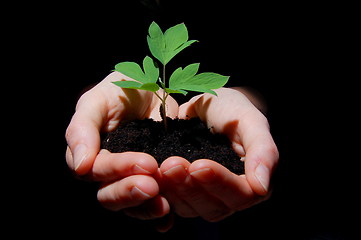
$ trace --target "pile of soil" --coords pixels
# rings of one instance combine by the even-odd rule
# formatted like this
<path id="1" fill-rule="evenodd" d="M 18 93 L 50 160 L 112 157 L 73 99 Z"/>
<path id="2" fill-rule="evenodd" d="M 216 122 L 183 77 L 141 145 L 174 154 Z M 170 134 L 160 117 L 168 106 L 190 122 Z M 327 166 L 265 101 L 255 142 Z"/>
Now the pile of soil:
<path id="1" fill-rule="evenodd" d="M 226 167 L 231 171 L 237 174 L 244 174 L 244 163 L 240 161 L 240 157 L 233 151 L 230 141 L 226 136 L 219 134 L 212 134 L 205 124 L 198 118 L 194 118 L 189 120 L 173 119 L 168 119 L 168 128 L 166 132 L 163 122 L 157 122 L 150 119 L 140 120 L 135 120 L 121 125 L 114 131 L 108 134 L 102 142 L 102 147 L 113 153 L 131 151 L 142 152 L 150 154 L 157 160 L 159 164 L 171 156 L 179 156 L 184 158 L 191 162 L 200 159 L 211 159 L 221 164 Z"/>

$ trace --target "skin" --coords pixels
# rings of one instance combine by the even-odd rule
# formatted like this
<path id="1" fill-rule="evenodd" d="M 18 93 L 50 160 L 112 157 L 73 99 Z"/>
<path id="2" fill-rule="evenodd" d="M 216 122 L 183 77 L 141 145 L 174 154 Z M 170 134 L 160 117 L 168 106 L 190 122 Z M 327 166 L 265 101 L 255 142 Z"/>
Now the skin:
<path id="1" fill-rule="evenodd" d="M 199 216 L 210 222 L 219 221 L 236 212 L 252 206 L 268 198 L 270 194 L 270 178 L 277 164 L 279 156 L 276 146 L 270 133 L 267 119 L 258 109 L 262 104 L 240 88 L 231 89 L 223 88 L 216 90 L 218 96 L 207 94 L 198 95 L 180 107 L 172 97 L 167 98 L 167 112 L 169 117 L 173 118 L 177 117 L 181 118 L 200 117 L 213 131 L 226 134 L 231 141 L 234 149 L 245 163 L 245 175 L 236 175 L 221 165 L 208 159 L 200 159 L 192 163 L 181 157 L 173 156 L 165 160 L 159 167 L 155 159 L 148 154 L 136 152 L 112 153 L 100 149 L 100 132 L 108 132 L 114 130 L 120 121 L 135 119 L 152 118 L 156 120 L 160 120 L 159 110 L 160 102 L 152 93 L 143 91 L 121 89 L 110 82 L 129 78 L 115 71 L 93 88 L 81 96 L 77 104 L 76 110 L 66 132 L 66 137 L 68 145 L 66 153 L 67 164 L 77 175 L 100 182 L 101 186 L 98 192 L 98 199 L 105 208 L 116 211 L 122 210 L 130 216 L 143 220 L 158 219 L 158 231 L 166 231 L 172 226 L 171 211 L 183 217 L 195 217 Z"/>

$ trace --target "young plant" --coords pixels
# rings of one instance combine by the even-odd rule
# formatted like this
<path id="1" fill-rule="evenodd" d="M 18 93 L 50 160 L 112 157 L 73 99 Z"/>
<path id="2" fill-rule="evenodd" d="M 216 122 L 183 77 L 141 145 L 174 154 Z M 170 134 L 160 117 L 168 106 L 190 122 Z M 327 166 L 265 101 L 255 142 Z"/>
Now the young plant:
<path id="1" fill-rule="evenodd" d="M 173 57 L 198 40 L 188 40 L 188 31 L 184 23 L 178 24 L 168 29 L 163 33 L 159 26 L 153 21 L 148 30 L 147 42 L 151 53 L 162 65 L 162 77 L 160 77 L 160 71 L 158 63 L 152 58 L 148 56 L 145 57 L 142 64 L 143 70 L 136 62 L 123 62 L 119 63 L 115 66 L 115 70 L 135 80 L 136 81 L 129 81 L 125 80 L 113 82 L 117 86 L 124 88 L 144 90 L 153 92 L 161 101 L 162 110 L 161 114 L 164 122 L 165 127 L 167 130 L 166 105 L 166 100 L 169 94 L 177 93 L 186 95 L 190 91 L 208 93 L 216 95 L 213 90 L 221 87 L 225 85 L 230 77 L 215 73 L 207 72 L 197 74 L 199 67 L 199 63 L 190 64 L 184 68 L 179 67 L 172 73 L 168 81 L 166 79 L 166 66 Z M 163 89 L 162 93 L 156 92 L 160 89 Z"/>

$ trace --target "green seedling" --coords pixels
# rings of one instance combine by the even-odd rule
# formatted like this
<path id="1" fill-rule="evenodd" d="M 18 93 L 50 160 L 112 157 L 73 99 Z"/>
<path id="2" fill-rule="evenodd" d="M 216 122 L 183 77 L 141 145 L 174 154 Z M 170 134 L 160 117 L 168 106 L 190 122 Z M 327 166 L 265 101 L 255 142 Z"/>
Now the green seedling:
<path id="1" fill-rule="evenodd" d="M 219 74 L 211 72 L 197 73 L 199 69 L 199 63 L 190 64 L 184 68 L 179 67 L 172 73 L 168 82 L 166 79 L 166 66 L 173 57 L 198 40 L 188 40 L 188 31 L 184 23 L 176 25 L 168 29 L 163 33 L 160 27 L 153 21 L 149 27 L 147 40 L 150 51 L 154 58 L 156 58 L 162 66 L 162 77 L 160 77 L 160 72 L 159 65 L 156 60 L 148 56 L 145 57 L 142 64 L 143 69 L 136 62 L 123 62 L 119 63 L 115 66 L 115 70 L 135 80 L 136 81 L 129 81 L 125 80 L 113 82 L 117 86 L 124 88 L 144 90 L 153 92 L 161 101 L 161 113 L 165 127 L 167 130 L 166 107 L 166 100 L 169 94 L 177 93 L 186 95 L 190 91 L 206 93 L 217 95 L 213 90 L 223 87 L 228 82 L 229 76 L 223 76 Z M 163 89 L 162 93 L 157 91 Z"/>

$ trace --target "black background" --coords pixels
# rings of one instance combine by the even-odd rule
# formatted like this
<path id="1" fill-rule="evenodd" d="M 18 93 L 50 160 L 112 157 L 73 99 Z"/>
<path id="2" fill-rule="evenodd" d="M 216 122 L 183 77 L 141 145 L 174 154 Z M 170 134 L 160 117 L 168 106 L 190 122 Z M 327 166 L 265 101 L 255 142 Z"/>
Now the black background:
<path id="1" fill-rule="evenodd" d="M 14 189 L 21 193 L 21 197 L 9 198 L 21 212 L 12 215 L 29 235 L 89 237 L 98 236 L 123 238 L 127 236 L 166 238 L 185 237 L 191 239 L 236 237 L 242 239 L 352 239 L 357 235 L 356 223 L 359 212 L 359 200 L 357 174 L 358 155 L 356 153 L 358 108 L 356 98 L 357 79 L 351 73 L 355 68 L 355 30 L 353 26 L 355 17 L 352 6 L 296 3 L 281 4 L 267 3 L 242 4 L 227 1 L 164 1 L 162 6 L 152 10 L 138 1 L 121 1 L 112 4 L 88 3 L 84 5 L 60 3 L 46 6 L 35 6 L 34 11 L 24 7 L 23 12 L 16 12 L 14 19 L 27 16 L 10 31 L 17 40 L 13 77 L 23 83 L 20 88 L 24 90 L 21 119 L 23 138 L 21 143 L 13 143 L 27 147 L 20 154 L 25 164 L 23 168 L 28 175 L 16 174 L 24 183 Z M 141 62 L 145 55 L 150 54 L 146 42 L 147 29 L 154 19 L 163 30 L 183 21 L 188 28 L 190 39 L 196 39 L 200 41 L 185 50 L 169 64 L 169 69 L 200 61 L 200 71 L 212 71 L 231 76 L 228 86 L 249 86 L 260 92 L 268 104 L 268 117 L 273 135 L 280 151 L 280 164 L 274 179 L 274 190 L 271 200 L 236 214 L 218 224 L 208 224 L 198 219 L 177 219 L 175 228 L 166 234 L 159 234 L 152 229 L 151 223 L 134 220 L 119 213 L 110 212 L 100 207 L 96 199 L 97 184 L 80 181 L 72 176 L 65 163 L 65 130 L 73 113 L 77 99 L 85 88 L 102 80 L 113 68 L 116 63 L 123 61 Z M 28 103 L 32 111 L 25 114 Z"/>

